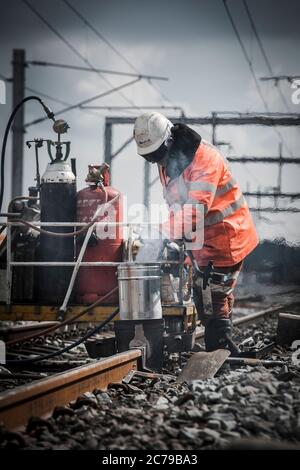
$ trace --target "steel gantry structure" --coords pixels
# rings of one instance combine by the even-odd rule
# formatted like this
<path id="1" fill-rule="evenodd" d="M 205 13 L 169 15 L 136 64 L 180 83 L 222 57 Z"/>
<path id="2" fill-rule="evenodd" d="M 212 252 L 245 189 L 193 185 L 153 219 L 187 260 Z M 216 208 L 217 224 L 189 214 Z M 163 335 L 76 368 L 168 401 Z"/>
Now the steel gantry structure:
<path id="1" fill-rule="evenodd" d="M 270 113 L 240 113 L 212 112 L 211 116 L 195 117 L 188 117 L 182 114 L 180 117 L 168 117 L 173 122 L 183 122 L 189 125 L 210 125 L 212 129 L 212 143 L 218 145 L 216 134 L 217 126 L 233 125 L 236 126 L 247 125 L 272 126 L 280 126 L 291 127 L 300 125 L 300 114 Z M 281 173 L 283 165 L 292 164 L 300 165 L 300 157 L 282 157 L 281 150 L 279 157 L 273 156 L 259 157 L 253 156 L 231 157 L 227 157 L 228 161 L 232 163 L 255 163 L 278 164 L 278 182 L 277 186 L 273 192 L 260 191 L 260 189 L 254 192 L 246 191 L 243 192 L 245 196 L 252 196 L 257 198 L 258 203 L 258 207 L 251 207 L 251 210 L 261 212 L 300 212 L 300 209 L 292 207 L 282 208 L 277 208 L 277 202 L 278 198 L 289 198 L 293 200 L 300 198 L 300 193 L 285 193 L 281 191 Z M 116 151 L 113 151 L 113 129 L 115 125 L 134 125 L 135 117 L 113 116 L 105 118 L 104 153 L 104 158 L 105 162 L 112 166 L 114 160 L 133 140 L 132 134 Z M 159 179 L 150 180 L 150 164 L 145 160 L 144 167 L 144 204 L 148 208 L 150 197 L 150 188 Z M 261 198 L 274 198 L 274 207 L 261 207 Z"/>

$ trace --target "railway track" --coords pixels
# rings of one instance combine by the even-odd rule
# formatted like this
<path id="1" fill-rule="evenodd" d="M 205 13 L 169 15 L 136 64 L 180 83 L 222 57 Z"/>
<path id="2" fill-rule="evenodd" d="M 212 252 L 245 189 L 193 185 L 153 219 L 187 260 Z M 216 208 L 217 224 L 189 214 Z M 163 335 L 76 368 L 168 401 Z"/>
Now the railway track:
<path id="1" fill-rule="evenodd" d="M 75 400 L 85 392 L 92 392 L 96 389 L 104 390 L 112 383 L 121 382 L 129 372 L 138 368 L 138 363 L 141 353 L 139 350 L 132 350 L 125 353 L 118 354 L 113 356 L 65 371 L 40 380 L 35 380 L 31 383 L 19 386 L 11 390 L 0 392 L 0 422 L 3 422 L 7 429 L 17 429 L 25 425 L 31 416 L 45 417 L 50 416 L 56 406 L 63 406 Z M 299 303 L 294 303 L 287 305 L 277 305 L 262 309 L 234 320 L 235 324 L 242 327 L 275 315 L 284 309 L 287 309 Z M 197 332 L 197 340 L 203 338 L 203 332 L 200 328 Z"/>
<path id="2" fill-rule="evenodd" d="M 298 305 L 298 302 L 294 302 L 287 305 L 281 304 L 271 306 L 261 309 L 257 309 L 257 311 L 244 316 L 240 316 L 233 319 L 233 325 L 235 326 L 244 325 L 267 318 L 267 317 L 278 313 L 282 310 L 289 309 L 293 307 L 294 305 Z M 201 340 L 204 336 L 204 328 L 201 327 L 196 330 L 196 338 Z"/>
<path id="3" fill-rule="evenodd" d="M 58 322 L 47 321 L 45 322 L 27 322 L 27 324 L 23 324 L 3 327 L 0 327 L 0 336 L 4 341 L 17 340 L 21 340 L 28 335 L 36 332 L 45 330 L 51 326 L 57 325 Z"/>
<path id="4" fill-rule="evenodd" d="M 120 382 L 131 371 L 137 369 L 138 360 L 141 356 L 140 350 L 132 350 L 127 352 L 121 353 L 85 366 L 78 367 L 66 372 L 61 373 L 17 388 L 0 394 L 0 422 L 3 422 L 7 429 L 16 429 L 26 424 L 27 420 L 33 416 L 45 417 L 51 414 L 55 407 L 65 405 L 76 399 L 84 393 L 98 389 L 106 389 L 109 383 Z"/>

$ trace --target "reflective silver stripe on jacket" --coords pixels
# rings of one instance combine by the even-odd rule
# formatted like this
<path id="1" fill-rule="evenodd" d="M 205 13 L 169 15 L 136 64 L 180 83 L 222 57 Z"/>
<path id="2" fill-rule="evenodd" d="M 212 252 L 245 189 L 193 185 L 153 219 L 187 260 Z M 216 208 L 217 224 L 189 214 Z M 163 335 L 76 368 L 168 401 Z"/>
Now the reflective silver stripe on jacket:
<path id="1" fill-rule="evenodd" d="M 232 176 L 229 181 L 224 185 L 223 186 L 218 188 L 215 195 L 217 197 L 222 195 L 226 193 L 234 187 L 235 184 L 236 186 L 236 181 Z"/>
<path id="2" fill-rule="evenodd" d="M 217 189 L 217 187 L 213 184 L 208 182 L 202 181 L 185 182 L 183 176 L 181 175 L 173 182 L 173 186 L 167 187 L 163 189 L 164 197 L 167 201 L 169 205 L 175 202 L 171 200 L 172 198 L 172 192 L 169 190 L 174 187 L 177 189 L 179 198 L 182 204 L 186 203 L 189 199 L 188 198 L 189 191 L 205 191 L 210 192 L 216 197 L 220 196 L 226 193 L 233 188 L 237 181 L 232 177 L 230 179 L 225 185 Z"/>
<path id="3" fill-rule="evenodd" d="M 189 191 L 205 191 L 210 192 L 214 195 L 217 189 L 217 188 L 214 184 L 204 181 L 190 181 L 192 182 L 187 182 L 186 185 Z"/>
<path id="4" fill-rule="evenodd" d="M 243 195 L 241 194 L 237 201 L 234 202 L 229 205 L 221 211 L 207 215 L 205 219 L 204 225 L 207 226 L 213 225 L 223 221 L 224 219 L 232 214 L 237 210 L 243 206 L 246 202 Z"/>

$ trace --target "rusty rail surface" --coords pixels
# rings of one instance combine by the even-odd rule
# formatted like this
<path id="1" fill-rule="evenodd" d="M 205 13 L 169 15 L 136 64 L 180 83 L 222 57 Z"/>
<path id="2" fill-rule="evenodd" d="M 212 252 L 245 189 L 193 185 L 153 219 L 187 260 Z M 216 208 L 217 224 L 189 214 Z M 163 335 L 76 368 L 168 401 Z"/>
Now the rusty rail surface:
<path id="1" fill-rule="evenodd" d="M 300 304 L 298 303 L 300 302 L 292 302 L 292 303 L 285 305 L 281 304 L 277 304 L 258 311 L 238 318 L 233 319 L 233 325 L 237 326 L 243 324 L 250 323 L 256 320 L 262 319 L 264 316 L 271 315 L 277 313 L 278 313 L 282 310 L 286 310 L 287 308 L 291 308 L 291 306 Z M 196 329 L 196 339 L 200 339 L 204 337 L 204 329 L 205 328 L 201 327 Z"/>
<path id="2" fill-rule="evenodd" d="M 48 321 L 44 322 L 38 322 L 26 325 L 14 325 L 7 327 L 0 328 L 0 336 L 5 342 L 18 339 L 22 339 L 28 335 L 36 332 L 45 330 L 50 327 L 51 327 L 60 323 L 57 321 Z"/>
<path id="3" fill-rule="evenodd" d="M 271 314 L 279 313 L 279 311 L 286 308 L 287 306 L 285 305 L 277 304 L 259 311 L 234 319 L 233 320 L 233 325 L 237 326 L 241 324 L 251 323 L 252 322 L 260 319 L 268 315 L 273 315 Z"/>
<path id="4" fill-rule="evenodd" d="M 21 427 L 26 424 L 28 419 L 32 416 L 44 417 L 49 416 L 56 406 L 63 406 L 76 399 L 85 392 L 95 390 L 96 388 L 105 390 L 110 382 L 119 382 L 132 370 L 137 369 L 137 362 L 142 352 L 138 350 L 133 350 L 122 353 L 120 353 L 92 364 L 75 368 L 69 371 L 57 374 L 48 378 L 44 379 L 0 393 L 0 422 L 3 422 L 7 429 L 16 429 Z"/>

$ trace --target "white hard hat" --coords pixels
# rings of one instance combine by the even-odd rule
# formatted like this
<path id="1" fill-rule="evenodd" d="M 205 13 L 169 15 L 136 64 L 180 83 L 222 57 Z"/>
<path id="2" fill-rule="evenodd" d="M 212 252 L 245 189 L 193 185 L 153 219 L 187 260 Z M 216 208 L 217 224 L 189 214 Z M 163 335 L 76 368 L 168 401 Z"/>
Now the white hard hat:
<path id="1" fill-rule="evenodd" d="M 142 156 L 153 152 L 159 148 L 163 143 L 170 135 L 170 130 L 173 125 L 165 116 L 160 113 L 156 112 L 146 112 L 137 118 L 135 122 L 134 127 L 133 135 L 137 145 L 137 153 Z"/>

